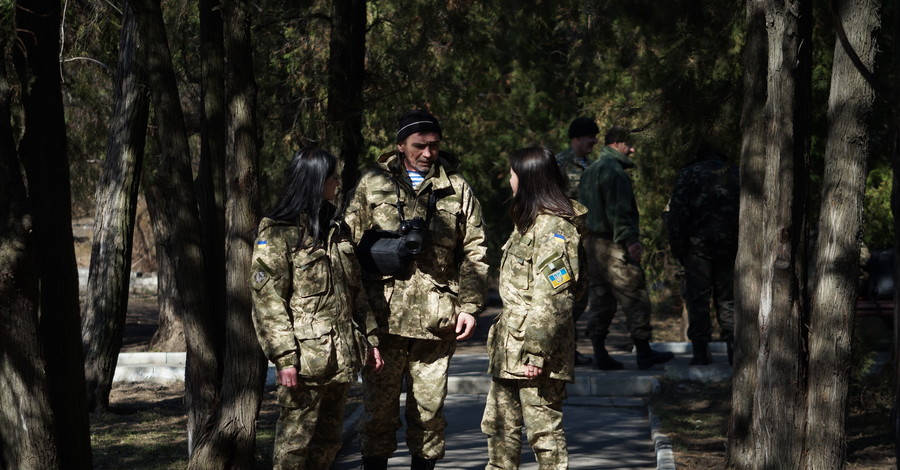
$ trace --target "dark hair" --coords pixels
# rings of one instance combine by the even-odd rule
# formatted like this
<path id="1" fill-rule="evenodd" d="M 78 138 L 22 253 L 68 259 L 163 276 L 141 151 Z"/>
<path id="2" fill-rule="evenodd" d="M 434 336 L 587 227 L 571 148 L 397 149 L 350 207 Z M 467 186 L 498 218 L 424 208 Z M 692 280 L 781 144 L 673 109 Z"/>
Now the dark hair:
<path id="1" fill-rule="evenodd" d="M 608 145 L 613 144 L 619 142 L 626 142 L 630 134 L 630 130 L 624 127 L 620 126 L 615 126 L 610 128 L 605 135 L 604 145 Z"/>
<path id="2" fill-rule="evenodd" d="M 566 181 L 563 176 L 552 152 L 546 148 L 537 146 L 520 149 L 512 153 L 509 158 L 511 169 L 518 177 L 518 184 L 510 211 L 515 226 L 520 232 L 524 232 L 532 225 L 539 214 L 544 213 L 550 213 L 567 216 L 574 216 L 575 212 L 570 201 L 565 194 Z"/>
<path id="3" fill-rule="evenodd" d="M 584 136 L 599 134 L 599 129 L 596 123 L 592 118 L 586 117 L 579 117 L 571 122 L 568 132 L 568 138 L 572 139 Z"/>
<path id="4" fill-rule="evenodd" d="M 309 234 L 318 241 L 321 231 L 320 213 L 323 207 L 323 192 L 326 179 L 335 173 L 337 166 L 337 159 L 325 150 L 305 148 L 297 151 L 286 170 L 284 187 L 281 196 L 268 217 L 275 220 L 295 222 L 300 223 L 300 216 L 305 214 L 307 218 Z"/>

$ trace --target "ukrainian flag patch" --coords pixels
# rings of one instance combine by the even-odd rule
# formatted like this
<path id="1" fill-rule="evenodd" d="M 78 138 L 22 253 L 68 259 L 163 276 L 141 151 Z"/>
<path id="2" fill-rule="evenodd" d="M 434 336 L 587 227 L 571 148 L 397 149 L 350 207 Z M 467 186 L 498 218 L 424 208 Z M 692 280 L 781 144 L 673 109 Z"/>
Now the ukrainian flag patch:
<path id="1" fill-rule="evenodd" d="M 553 288 L 557 288 L 572 280 L 570 274 L 566 268 L 564 267 L 551 273 L 547 276 L 548 280 Z"/>

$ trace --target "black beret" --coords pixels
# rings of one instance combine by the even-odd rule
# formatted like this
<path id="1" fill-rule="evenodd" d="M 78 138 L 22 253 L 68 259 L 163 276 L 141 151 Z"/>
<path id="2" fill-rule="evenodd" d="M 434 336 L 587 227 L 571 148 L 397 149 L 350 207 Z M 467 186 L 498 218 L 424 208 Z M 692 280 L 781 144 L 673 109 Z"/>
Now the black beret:
<path id="1" fill-rule="evenodd" d="M 599 134 L 599 128 L 593 119 L 586 117 L 580 117 L 574 120 L 573 120 L 569 127 L 568 134 L 569 139 L 590 135 L 595 135 Z"/>

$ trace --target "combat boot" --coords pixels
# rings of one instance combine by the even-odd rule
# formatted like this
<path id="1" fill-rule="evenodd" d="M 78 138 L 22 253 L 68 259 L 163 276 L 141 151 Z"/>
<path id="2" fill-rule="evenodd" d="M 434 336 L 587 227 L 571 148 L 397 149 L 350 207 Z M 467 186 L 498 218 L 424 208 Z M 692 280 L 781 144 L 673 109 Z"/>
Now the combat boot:
<path id="1" fill-rule="evenodd" d="M 582 354 L 576 350 L 574 354 L 574 366 L 581 366 L 590 365 L 592 362 L 591 358 Z"/>
<path id="2" fill-rule="evenodd" d="M 594 368 L 601 370 L 620 370 L 624 369 L 624 365 L 620 362 L 612 358 L 605 349 L 605 345 L 603 340 L 599 336 L 591 338 L 594 354 Z"/>
<path id="3" fill-rule="evenodd" d="M 704 341 L 692 341 L 692 347 L 693 357 L 689 365 L 709 365 L 711 361 L 708 342 Z"/>
<path id="4" fill-rule="evenodd" d="M 387 463 L 388 459 L 385 457 L 368 457 L 364 456 L 362 460 L 364 470 L 387 470 Z"/>
<path id="5" fill-rule="evenodd" d="M 413 454 L 412 457 L 410 470 L 433 470 L 436 466 L 436 459 L 426 459 L 420 456 Z"/>
<path id="6" fill-rule="evenodd" d="M 671 352 L 658 352 L 653 350 L 650 346 L 648 339 L 642 339 L 632 338 L 637 352 L 636 356 L 638 368 L 642 370 L 648 369 L 654 365 L 664 363 L 674 358 L 674 354 Z"/>

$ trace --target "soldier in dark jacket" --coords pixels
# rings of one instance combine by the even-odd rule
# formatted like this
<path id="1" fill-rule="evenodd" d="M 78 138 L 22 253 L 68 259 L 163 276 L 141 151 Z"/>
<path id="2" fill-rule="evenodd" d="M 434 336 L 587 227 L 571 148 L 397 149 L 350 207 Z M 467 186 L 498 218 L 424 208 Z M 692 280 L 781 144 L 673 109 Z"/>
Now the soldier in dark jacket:
<path id="1" fill-rule="evenodd" d="M 733 271 L 737 249 L 740 183 L 738 167 L 727 163 L 726 158 L 705 144 L 697 151 L 698 158 L 680 170 L 669 205 L 666 222 L 672 254 L 684 267 L 682 294 L 689 316 L 688 338 L 692 341 L 693 351 L 692 365 L 705 365 L 710 363 L 708 343 L 712 340 L 712 326 L 710 318 L 710 296 L 714 301 L 722 338 L 727 342 L 730 362 L 733 343 L 734 320 Z"/>

